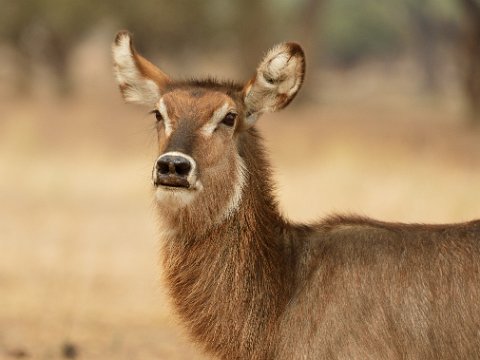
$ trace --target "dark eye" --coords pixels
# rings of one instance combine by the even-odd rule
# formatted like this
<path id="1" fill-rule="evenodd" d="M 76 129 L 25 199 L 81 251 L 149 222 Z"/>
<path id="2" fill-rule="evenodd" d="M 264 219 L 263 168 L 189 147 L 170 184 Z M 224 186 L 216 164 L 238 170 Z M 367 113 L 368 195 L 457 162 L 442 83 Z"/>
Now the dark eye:
<path id="1" fill-rule="evenodd" d="M 226 114 L 222 121 L 223 124 L 229 127 L 233 127 L 235 123 L 235 120 L 237 116 L 237 114 L 230 112 Z"/>
<path id="2" fill-rule="evenodd" d="M 155 116 L 157 121 L 159 122 L 163 120 L 163 118 L 161 114 L 158 110 L 153 110 L 152 112 Z"/>

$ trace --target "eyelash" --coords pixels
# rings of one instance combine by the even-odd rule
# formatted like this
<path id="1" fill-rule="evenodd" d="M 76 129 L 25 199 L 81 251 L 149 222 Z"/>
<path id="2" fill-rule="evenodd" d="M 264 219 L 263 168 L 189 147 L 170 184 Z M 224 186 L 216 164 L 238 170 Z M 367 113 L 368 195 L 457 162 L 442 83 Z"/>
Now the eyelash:
<path id="1" fill-rule="evenodd" d="M 153 114 L 154 114 L 157 121 L 158 122 L 162 121 L 163 119 L 163 118 L 160 112 L 158 111 L 160 110 L 154 110 L 150 112 Z"/>

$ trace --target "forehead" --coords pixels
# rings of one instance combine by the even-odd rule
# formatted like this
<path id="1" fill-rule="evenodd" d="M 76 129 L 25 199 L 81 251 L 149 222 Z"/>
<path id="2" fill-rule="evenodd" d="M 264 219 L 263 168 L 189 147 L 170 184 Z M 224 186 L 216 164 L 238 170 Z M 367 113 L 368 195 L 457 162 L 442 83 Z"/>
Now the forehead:
<path id="1" fill-rule="evenodd" d="M 236 105 L 235 100 L 225 93 L 220 91 L 194 87 L 188 88 L 174 89 L 164 94 L 161 99 L 165 105 L 169 115 L 174 118 L 184 117 L 186 116 L 190 118 L 201 118 L 210 117 L 214 111 L 226 104 L 230 108 L 235 109 Z"/>

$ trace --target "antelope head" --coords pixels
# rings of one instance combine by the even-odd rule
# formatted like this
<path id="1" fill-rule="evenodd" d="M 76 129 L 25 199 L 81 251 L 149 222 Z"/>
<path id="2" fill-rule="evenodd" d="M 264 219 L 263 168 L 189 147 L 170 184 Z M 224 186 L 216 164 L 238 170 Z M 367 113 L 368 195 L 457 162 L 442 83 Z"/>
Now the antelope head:
<path id="1" fill-rule="evenodd" d="M 199 208 L 207 212 L 210 218 L 224 218 L 232 214 L 239 205 L 248 174 L 240 148 L 242 136 L 247 133 L 262 113 L 275 111 L 286 107 L 297 93 L 303 82 L 305 67 L 304 53 L 297 43 L 282 43 L 271 49 L 260 63 L 253 78 L 245 84 L 237 84 L 230 82 L 220 82 L 210 79 L 204 80 L 174 81 L 164 72 L 143 57 L 135 49 L 129 32 L 123 31 L 117 34 L 113 47 L 114 71 L 124 101 L 149 106 L 156 122 L 156 130 L 158 134 L 158 157 L 153 166 L 152 176 L 158 207 L 171 214 L 183 210 L 192 211 Z"/>

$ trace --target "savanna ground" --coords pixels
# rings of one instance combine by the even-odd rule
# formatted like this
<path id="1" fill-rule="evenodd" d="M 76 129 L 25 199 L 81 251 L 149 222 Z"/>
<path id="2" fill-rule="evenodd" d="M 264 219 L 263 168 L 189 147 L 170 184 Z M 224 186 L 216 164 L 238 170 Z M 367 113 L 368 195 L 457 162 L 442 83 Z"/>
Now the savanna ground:
<path id="1" fill-rule="evenodd" d="M 111 82 L 110 93 L 100 96 L 80 96 L 60 101 L 47 97 L 1 100 L 0 133 L 0 358 L 59 359 L 66 356 L 95 360 L 150 359 L 199 359 L 203 358 L 186 339 L 172 314 L 160 280 L 155 220 L 150 189 L 150 174 L 155 148 L 153 120 L 145 111 L 123 105 Z M 454 222 L 480 217 L 480 133 L 462 124 L 459 101 L 455 90 L 435 98 L 422 96 L 402 74 L 371 74 L 367 68 L 352 74 L 338 74 L 323 77 L 318 96 L 309 101 L 302 99 L 281 113 L 265 116 L 259 124 L 271 154 L 282 210 L 293 220 L 310 221 L 335 212 L 359 213 L 381 219 L 408 222 Z"/>

